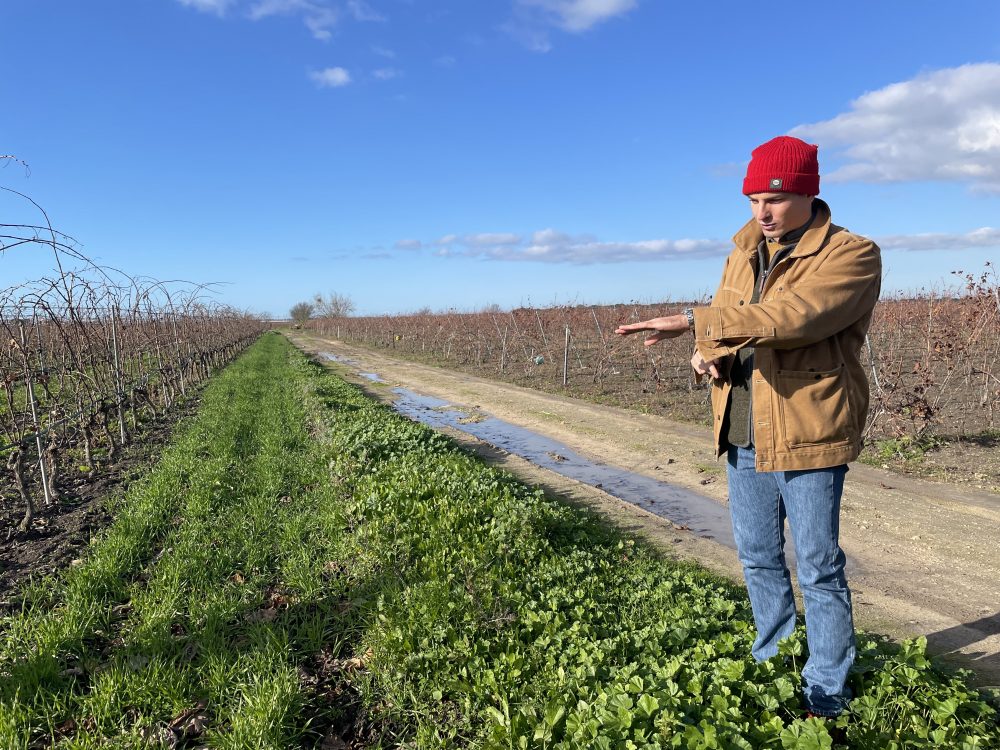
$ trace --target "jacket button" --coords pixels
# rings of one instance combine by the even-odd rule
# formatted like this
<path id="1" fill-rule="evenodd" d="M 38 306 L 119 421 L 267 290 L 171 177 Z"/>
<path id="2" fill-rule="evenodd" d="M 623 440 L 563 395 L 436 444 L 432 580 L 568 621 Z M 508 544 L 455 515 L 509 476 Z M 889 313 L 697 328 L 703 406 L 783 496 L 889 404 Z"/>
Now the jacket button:
<path id="1" fill-rule="evenodd" d="M 740 299 L 738 304 L 741 306 L 744 305 L 744 300 Z"/>

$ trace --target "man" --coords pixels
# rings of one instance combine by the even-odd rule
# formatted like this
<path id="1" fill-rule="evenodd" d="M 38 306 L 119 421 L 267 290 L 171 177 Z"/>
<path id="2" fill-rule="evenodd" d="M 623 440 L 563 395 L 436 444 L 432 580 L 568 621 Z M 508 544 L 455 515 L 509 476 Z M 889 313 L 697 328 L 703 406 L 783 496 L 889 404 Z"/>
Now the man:
<path id="1" fill-rule="evenodd" d="M 735 248 L 728 257 L 712 305 L 617 328 L 619 335 L 651 330 L 646 346 L 694 330 L 695 350 L 691 362 L 696 374 L 712 376 L 713 421 L 717 455 L 727 454 L 730 511 L 757 631 L 752 655 L 760 661 L 777 655 L 779 642 L 795 630 L 795 604 L 783 550 L 785 517 L 791 527 L 805 608 L 809 658 L 803 669 L 805 709 L 814 716 L 837 717 L 852 696 L 846 682 L 855 654 L 851 601 L 844 571 L 845 557 L 839 546 L 839 512 L 846 464 L 859 456 L 868 405 L 868 383 L 859 355 L 880 290 L 881 268 L 879 249 L 872 241 L 832 224 L 829 206 L 819 198 L 817 146 L 783 135 L 754 149 L 742 188 L 750 203 L 753 218 L 734 237 Z"/>

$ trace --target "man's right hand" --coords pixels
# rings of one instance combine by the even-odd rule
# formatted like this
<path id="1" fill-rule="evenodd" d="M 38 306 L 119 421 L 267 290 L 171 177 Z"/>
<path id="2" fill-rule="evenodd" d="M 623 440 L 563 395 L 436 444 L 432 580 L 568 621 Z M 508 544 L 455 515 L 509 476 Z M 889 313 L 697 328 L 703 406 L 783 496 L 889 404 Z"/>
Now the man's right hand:
<path id="1" fill-rule="evenodd" d="M 695 371 L 699 383 L 702 376 L 709 375 L 714 379 L 721 379 L 721 359 L 705 360 L 696 348 L 691 359 L 691 365 Z"/>

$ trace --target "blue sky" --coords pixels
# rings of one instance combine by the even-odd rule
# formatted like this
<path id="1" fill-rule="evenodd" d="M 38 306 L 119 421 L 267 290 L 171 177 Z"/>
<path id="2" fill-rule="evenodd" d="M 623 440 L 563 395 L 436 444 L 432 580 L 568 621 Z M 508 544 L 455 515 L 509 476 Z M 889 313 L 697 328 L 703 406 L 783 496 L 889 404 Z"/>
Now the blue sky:
<path id="1" fill-rule="evenodd" d="M 1000 259 L 1000 2 L 983 2 L 681 3 L 650 0 L 2 0 L 0 22 L 5 32 L 0 81 L 7 114 L 0 120 L 0 152 L 28 162 L 30 172 L 10 160 L 0 172 L 0 185 L 28 194 L 93 258 L 136 274 L 218 282 L 218 301 L 277 316 L 318 291 L 351 296 L 361 314 L 454 308 L 689 299 L 714 290 L 730 237 L 750 215 L 740 182 L 752 147 L 789 131 L 820 146 L 821 191 L 838 223 L 882 242 L 887 291 L 950 284 L 952 270 L 976 271 Z M 46 271 L 47 255 L 23 246 L 0 254 L 0 287 L 36 277 Z M 32 207 L 11 195 L 0 198 L 0 223 L 37 223 Z"/>

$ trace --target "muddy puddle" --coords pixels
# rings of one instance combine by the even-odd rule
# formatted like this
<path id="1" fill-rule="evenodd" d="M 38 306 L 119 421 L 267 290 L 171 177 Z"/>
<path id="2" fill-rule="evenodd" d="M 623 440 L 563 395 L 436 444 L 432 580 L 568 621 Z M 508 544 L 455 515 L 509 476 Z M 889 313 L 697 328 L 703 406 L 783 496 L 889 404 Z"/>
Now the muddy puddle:
<path id="1" fill-rule="evenodd" d="M 355 360 L 328 352 L 320 352 L 318 355 L 328 360 L 349 366 L 353 368 L 360 368 L 359 363 Z M 359 375 L 372 382 L 379 383 L 383 383 L 387 382 L 378 374 L 373 372 L 358 372 Z"/>
<path id="2" fill-rule="evenodd" d="M 403 388 L 392 388 L 397 397 L 394 406 L 401 414 L 435 428 L 450 427 L 470 434 L 510 453 L 565 476 L 601 489 L 605 492 L 671 521 L 675 527 L 735 548 L 728 510 L 705 496 L 642 475 L 585 458 L 564 444 L 521 427 L 487 415 L 460 408 L 440 399 L 418 394 Z"/>
<path id="3" fill-rule="evenodd" d="M 320 352 L 319 355 L 325 359 L 354 367 L 359 367 L 358 361 L 329 352 Z"/>

